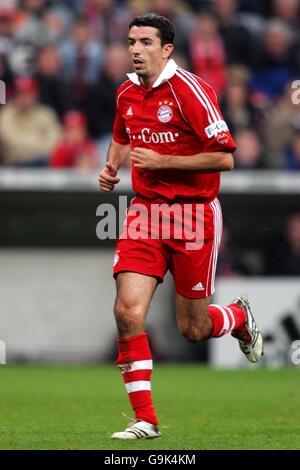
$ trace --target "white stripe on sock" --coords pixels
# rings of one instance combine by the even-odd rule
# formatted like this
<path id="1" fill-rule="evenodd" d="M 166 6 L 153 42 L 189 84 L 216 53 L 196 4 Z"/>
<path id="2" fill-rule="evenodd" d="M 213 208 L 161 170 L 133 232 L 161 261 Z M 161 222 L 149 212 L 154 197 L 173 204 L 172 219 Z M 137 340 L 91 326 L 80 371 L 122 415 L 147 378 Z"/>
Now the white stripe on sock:
<path id="1" fill-rule="evenodd" d="M 149 381 L 134 381 L 132 382 L 126 383 L 125 386 L 128 393 L 132 393 L 133 392 L 146 390 L 149 391 L 151 390 L 151 382 Z"/>
<path id="2" fill-rule="evenodd" d="M 235 325 L 235 321 L 234 316 L 231 309 L 228 307 L 224 307 L 225 310 L 228 311 L 231 316 L 232 320 L 232 325 L 229 331 L 230 332 L 234 329 Z"/>
<path id="3" fill-rule="evenodd" d="M 219 336 L 229 332 L 230 326 L 230 322 L 228 317 L 228 313 L 226 311 L 222 306 L 214 304 L 211 304 L 211 306 L 218 308 L 222 313 L 224 322 L 221 330 L 218 335 Z"/>
<path id="4" fill-rule="evenodd" d="M 153 366 L 153 361 L 151 360 L 142 360 L 138 361 L 135 361 L 131 363 L 118 364 L 118 366 L 120 369 L 122 374 L 127 373 L 125 372 L 130 372 L 139 370 L 143 370 L 147 369 L 148 370 L 152 370 Z"/>

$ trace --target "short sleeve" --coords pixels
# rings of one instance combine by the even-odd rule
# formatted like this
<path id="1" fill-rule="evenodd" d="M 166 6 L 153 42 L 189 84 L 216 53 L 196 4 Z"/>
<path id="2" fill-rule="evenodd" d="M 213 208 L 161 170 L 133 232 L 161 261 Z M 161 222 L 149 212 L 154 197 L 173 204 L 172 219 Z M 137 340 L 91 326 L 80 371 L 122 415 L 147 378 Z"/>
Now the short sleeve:
<path id="1" fill-rule="evenodd" d="M 236 150 L 236 146 L 230 133 L 227 125 L 223 118 L 219 107 L 217 95 L 213 88 L 207 85 L 203 86 L 196 79 L 192 87 L 186 95 L 183 104 L 183 112 L 188 122 L 201 142 L 203 148 L 203 152 L 213 152 L 218 151 L 233 152 Z"/>
<path id="2" fill-rule="evenodd" d="M 118 143 L 123 145 L 127 145 L 129 142 L 129 138 L 128 134 L 126 130 L 125 120 L 122 117 L 118 106 L 116 104 L 116 114 L 114 123 L 113 128 L 113 139 Z"/>

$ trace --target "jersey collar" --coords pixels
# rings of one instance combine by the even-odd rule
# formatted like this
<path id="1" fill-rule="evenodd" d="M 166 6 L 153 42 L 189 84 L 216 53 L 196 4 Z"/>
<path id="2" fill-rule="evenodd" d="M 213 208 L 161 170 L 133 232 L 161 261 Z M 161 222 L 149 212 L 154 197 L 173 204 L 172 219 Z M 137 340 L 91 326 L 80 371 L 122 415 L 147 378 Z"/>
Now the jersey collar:
<path id="1" fill-rule="evenodd" d="M 177 68 L 177 64 L 176 63 L 173 59 L 169 59 L 166 65 L 152 86 L 152 88 L 158 87 L 161 84 L 165 81 L 171 78 L 175 73 Z M 128 73 L 127 75 L 130 80 L 135 84 L 137 85 L 141 85 L 140 81 L 137 74 L 135 73 Z"/>

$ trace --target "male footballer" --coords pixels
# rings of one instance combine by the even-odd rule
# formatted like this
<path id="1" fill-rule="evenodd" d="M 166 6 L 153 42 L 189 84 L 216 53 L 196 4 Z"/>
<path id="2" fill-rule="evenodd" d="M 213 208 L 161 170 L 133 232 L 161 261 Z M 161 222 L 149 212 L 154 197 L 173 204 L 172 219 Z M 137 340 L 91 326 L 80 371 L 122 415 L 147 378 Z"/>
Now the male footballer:
<path id="1" fill-rule="evenodd" d="M 114 311 L 118 332 L 118 357 L 116 362 L 122 374 L 135 417 L 125 430 L 113 433 L 112 438 L 123 439 L 155 438 L 160 436 L 157 417 L 151 395 L 152 357 L 144 327 L 145 317 L 153 294 L 158 284 L 163 281 L 165 273 L 170 270 L 174 280 L 176 295 L 176 311 L 178 328 L 188 341 L 197 342 L 229 334 L 238 340 L 240 348 L 250 362 L 257 362 L 263 354 L 263 339 L 253 318 L 247 298 L 238 296 L 230 305 L 224 306 L 210 304 L 210 298 L 214 291 L 214 282 L 218 251 L 222 233 L 222 216 L 220 204 L 217 197 L 220 183 L 220 171 L 231 171 L 234 166 L 233 153 L 236 147 L 221 114 L 216 93 L 212 87 L 200 78 L 180 68 L 170 56 L 173 50 L 174 27 L 168 19 L 156 13 L 151 13 L 133 19 L 129 25 L 128 44 L 134 73 L 128 73 L 128 80 L 119 87 L 116 97 L 116 115 L 111 142 L 105 167 L 99 174 L 99 185 L 101 190 L 109 193 L 120 180 L 117 176 L 119 169 L 129 156 L 132 163 L 132 185 L 136 195 L 128 209 L 123 231 L 117 243 L 113 272 L 117 290 Z M 162 204 L 168 208 L 179 210 L 182 216 L 189 207 L 184 226 L 197 227 L 198 217 L 202 222 L 202 241 L 196 246 L 187 243 L 190 236 L 185 231 L 182 237 L 175 236 L 177 215 L 175 210 L 171 222 L 170 236 L 162 236 L 163 218 L 158 219 L 158 231 L 152 230 L 151 209 Z M 137 215 L 137 207 L 145 209 L 139 217 L 140 237 L 128 236 L 130 224 Z"/>

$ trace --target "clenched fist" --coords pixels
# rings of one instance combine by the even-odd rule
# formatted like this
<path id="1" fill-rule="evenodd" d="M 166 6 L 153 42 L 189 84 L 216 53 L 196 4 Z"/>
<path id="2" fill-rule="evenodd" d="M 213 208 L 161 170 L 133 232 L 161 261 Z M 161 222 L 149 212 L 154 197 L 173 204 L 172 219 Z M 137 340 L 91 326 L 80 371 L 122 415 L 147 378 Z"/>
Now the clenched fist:
<path id="1" fill-rule="evenodd" d="M 113 190 L 115 185 L 119 183 L 120 179 L 116 177 L 117 173 L 117 170 L 114 165 L 113 166 L 110 162 L 106 162 L 105 168 L 101 171 L 98 178 L 99 186 L 102 191 L 109 192 Z"/>

